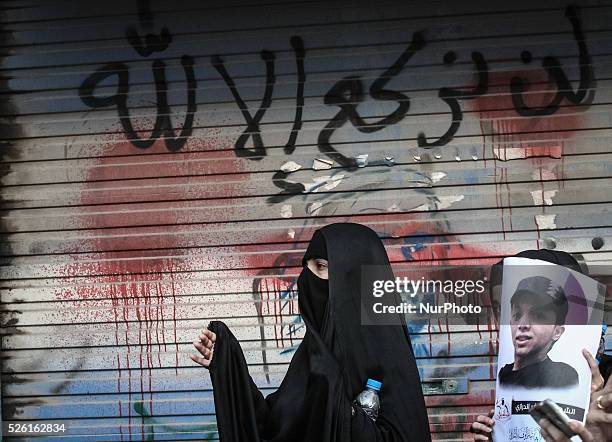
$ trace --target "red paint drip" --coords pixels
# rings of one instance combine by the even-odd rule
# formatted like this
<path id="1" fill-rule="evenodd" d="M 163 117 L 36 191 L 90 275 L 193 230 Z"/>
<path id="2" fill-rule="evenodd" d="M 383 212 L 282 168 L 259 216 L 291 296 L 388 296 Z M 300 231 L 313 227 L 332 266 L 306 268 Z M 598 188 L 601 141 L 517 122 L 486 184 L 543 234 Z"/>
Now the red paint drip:
<path id="1" fill-rule="evenodd" d="M 490 140 L 495 180 L 496 203 L 502 214 L 501 218 L 503 239 L 506 240 L 506 227 L 504 217 L 504 204 L 499 193 L 497 175 L 497 161 L 521 158 L 535 167 L 542 168 L 543 161 L 553 162 L 561 158 L 561 167 L 564 168 L 563 150 L 564 140 L 575 137 L 575 133 L 583 124 L 582 117 L 578 113 L 588 110 L 585 106 L 576 107 L 565 101 L 554 115 L 539 117 L 522 117 L 516 112 L 509 89 L 509 85 L 513 77 L 518 76 L 526 79 L 534 90 L 524 95 L 527 106 L 540 107 L 547 105 L 557 92 L 557 87 L 548 77 L 544 69 L 536 70 L 492 72 L 489 78 L 490 84 L 488 94 L 465 103 L 479 114 L 484 156 L 487 138 Z M 508 182 L 507 167 L 500 181 L 505 183 L 508 196 L 510 231 L 512 231 L 512 209 Z M 513 155 L 507 155 L 510 147 Z M 542 184 L 542 201 L 544 201 Z"/>
<path id="2" fill-rule="evenodd" d="M 119 417 L 123 417 L 122 412 L 122 405 L 121 400 L 118 400 L 119 410 Z M 124 434 L 123 436 L 122 424 L 119 424 L 119 429 L 121 438 L 121 442 L 123 442 Z"/>
<path id="3" fill-rule="evenodd" d="M 178 357 L 179 352 L 178 343 L 177 332 L 176 309 L 176 295 L 174 281 L 173 265 L 171 260 L 169 265 L 170 269 L 171 284 L 173 303 L 173 321 L 174 329 L 175 351 L 176 351 L 175 356 L 175 372 L 178 377 L 178 364 L 179 366 Z"/>
<path id="4" fill-rule="evenodd" d="M 128 351 L 126 354 L 126 361 L 128 372 L 128 420 L 129 440 L 132 441 L 132 428 L 131 424 L 132 410 L 131 406 L 132 400 L 132 374 L 130 366 L 129 355 L 129 345 L 128 347 Z"/>
<path id="5" fill-rule="evenodd" d="M 156 297 L 155 320 L 155 330 L 157 346 L 158 366 L 160 368 L 162 367 L 161 362 L 161 342 L 159 333 L 160 311 L 161 303 L 161 299 L 159 291 L 157 286 L 155 291 Z"/>
<path id="6" fill-rule="evenodd" d="M 512 214 L 512 210 L 511 197 L 510 199 L 511 192 L 509 186 L 507 173 L 507 169 L 505 169 L 505 182 L 506 186 L 507 202 L 509 214 L 510 231 L 513 231 Z"/>
<path id="7" fill-rule="evenodd" d="M 161 282 L 157 283 L 158 292 L 160 297 L 161 303 L 161 310 L 162 332 L 162 337 L 164 348 L 164 352 L 167 352 L 167 347 L 165 334 L 165 330 L 166 326 L 165 327 L 164 312 L 164 297 L 163 288 Z M 161 368 L 161 364 L 160 362 L 160 366 Z"/>

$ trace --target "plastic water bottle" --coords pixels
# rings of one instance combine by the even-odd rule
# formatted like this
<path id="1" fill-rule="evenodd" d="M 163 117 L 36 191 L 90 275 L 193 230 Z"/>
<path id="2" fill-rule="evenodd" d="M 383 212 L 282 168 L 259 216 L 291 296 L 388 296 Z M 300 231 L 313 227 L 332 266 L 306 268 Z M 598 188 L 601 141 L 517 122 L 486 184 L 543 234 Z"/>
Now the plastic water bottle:
<path id="1" fill-rule="evenodd" d="M 377 419 L 380 407 L 380 402 L 378 393 L 383 383 L 372 379 L 367 379 L 366 389 L 359 394 L 354 401 L 356 405 L 363 409 L 370 419 L 374 421 Z"/>

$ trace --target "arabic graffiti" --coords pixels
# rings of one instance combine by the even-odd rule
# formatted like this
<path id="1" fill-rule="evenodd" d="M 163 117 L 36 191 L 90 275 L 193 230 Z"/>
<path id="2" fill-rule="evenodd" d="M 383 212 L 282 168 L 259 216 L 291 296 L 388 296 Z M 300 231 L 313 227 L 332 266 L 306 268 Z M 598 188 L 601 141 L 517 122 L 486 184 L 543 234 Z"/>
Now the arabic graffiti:
<path id="1" fill-rule="evenodd" d="M 272 95 L 276 79 L 275 74 L 275 54 L 269 51 L 263 50 L 260 55 L 265 64 L 266 68 L 265 90 L 263 96 L 260 107 L 254 115 L 251 114 L 246 104 L 241 97 L 233 80 L 227 71 L 225 67 L 223 59 L 217 55 L 211 56 L 211 62 L 213 66 L 224 79 L 241 111 L 247 125 L 243 132 L 239 137 L 235 144 L 235 152 L 237 157 L 245 157 L 256 160 L 261 160 L 266 154 L 265 148 L 262 139 L 259 124 L 266 111 L 270 106 L 272 101 Z M 253 150 L 245 149 L 245 145 L 249 138 L 252 138 L 253 146 Z"/>
<path id="2" fill-rule="evenodd" d="M 163 52 L 169 45 L 172 41 L 172 36 L 166 27 L 162 28 L 159 36 L 151 33 L 154 23 L 154 15 L 150 6 L 150 0 L 138 0 L 137 4 L 139 20 L 139 25 L 148 32 L 143 41 L 140 37 L 136 28 L 132 26 L 128 27 L 126 31 L 126 38 L 133 48 L 143 57 L 147 57 L 155 52 Z"/>
<path id="3" fill-rule="evenodd" d="M 182 149 L 192 134 L 193 130 L 194 116 L 197 111 L 196 93 L 197 83 L 194 70 L 194 58 L 189 55 L 183 55 L 180 60 L 185 74 L 187 87 L 187 110 L 183 124 L 178 136 L 176 136 L 171 119 L 171 111 L 168 100 L 168 84 L 166 78 L 166 63 L 161 60 L 153 60 L 152 69 L 156 91 L 156 118 L 153 129 L 148 139 L 141 139 L 133 125 L 128 106 L 128 101 L 130 84 L 129 67 L 124 63 L 110 63 L 101 67 L 86 78 L 80 86 L 78 92 L 80 98 L 84 104 L 94 109 L 109 107 L 113 106 L 117 108 L 118 116 L 124 132 L 132 145 L 141 149 L 148 149 L 162 136 L 168 151 L 176 152 Z M 135 27 L 129 27 L 126 32 L 126 38 L 136 52 L 147 58 L 152 53 L 165 51 L 173 38 L 166 27 L 162 29 L 160 37 L 150 33 L 142 41 Z M 138 5 L 140 25 L 149 31 L 153 26 L 153 16 L 149 4 L 149 0 L 139 0 Z M 112 76 L 117 76 L 117 94 L 101 97 L 95 96 L 95 92 L 99 85 Z"/>
<path id="4" fill-rule="evenodd" d="M 155 60 L 152 65 L 156 88 L 157 106 L 157 114 L 154 126 L 149 139 L 141 139 L 133 126 L 127 103 L 129 92 L 129 67 L 122 63 L 112 63 L 101 67 L 84 81 L 79 90 L 79 95 L 84 104 L 95 109 L 111 106 L 116 106 L 122 127 L 132 145 L 141 149 L 146 149 L 152 146 L 162 136 L 169 151 L 173 152 L 180 151 L 192 134 L 194 115 L 197 109 L 195 94 L 196 82 L 194 72 L 194 59 L 186 55 L 181 58 L 181 63 L 185 72 L 188 86 L 188 100 L 186 117 L 179 135 L 176 139 L 170 116 L 171 110 L 168 103 L 167 92 L 168 88 L 165 75 L 166 65 L 162 60 Z M 96 97 L 94 93 L 99 84 L 112 76 L 118 76 L 117 94 L 101 97 Z"/>
<path id="5" fill-rule="evenodd" d="M 166 64 L 161 60 L 153 60 L 152 67 L 156 90 L 157 116 L 149 139 L 141 139 L 134 127 L 127 104 L 130 86 L 129 67 L 123 63 L 110 63 L 98 69 L 85 79 L 79 89 L 79 95 L 84 104 L 92 108 L 116 107 L 121 125 L 131 144 L 140 149 L 150 148 L 158 139 L 163 138 L 168 150 L 174 152 L 181 150 L 193 131 L 194 115 L 197 111 L 196 93 L 197 83 L 194 71 L 194 57 L 185 54 L 180 59 L 185 73 L 187 90 L 187 111 L 180 133 L 176 137 L 170 117 L 171 113 L 167 95 Z M 335 82 L 323 97 L 324 105 L 337 106 L 339 110 L 318 133 L 317 142 L 318 150 L 350 172 L 358 167 L 356 158 L 344 155 L 332 143 L 333 134 L 348 122 L 361 133 L 373 133 L 400 122 L 407 116 L 410 108 L 410 97 L 404 93 L 387 87 L 388 83 L 403 71 L 410 60 L 426 47 L 425 30 L 413 33 L 411 42 L 399 56 L 369 87 L 369 95 L 373 100 L 397 103 L 397 108 L 377 121 L 367 123 L 356 108 L 365 100 L 363 79 L 356 75 L 349 75 Z M 580 77 L 578 88 L 575 92 L 559 59 L 553 56 L 543 56 L 542 65 L 549 78 L 556 86 L 557 92 L 546 106 L 533 107 L 526 104 L 524 96 L 529 88 L 529 81 L 519 76 L 512 76 L 509 87 L 513 105 L 519 116 L 528 117 L 551 115 L 558 111 L 564 100 L 573 105 L 588 104 L 594 100 L 595 76 L 577 8 L 571 6 L 566 8 L 565 15 L 571 25 L 573 36 L 579 49 Z M 227 68 L 221 55 L 212 55 L 209 61 L 225 82 L 247 125 L 234 144 L 235 156 L 257 161 L 267 155 L 260 124 L 266 112 L 272 104 L 276 78 L 276 56 L 272 51 L 262 50 L 260 56 L 265 65 L 265 87 L 259 107 L 254 113 L 250 111 Z M 450 126 L 440 137 L 430 139 L 422 130 L 416 137 L 418 147 L 425 148 L 444 146 L 451 142 L 459 130 L 463 119 L 461 101 L 474 99 L 487 94 L 489 86 L 489 66 L 482 52 L 472 51 L 471 58 L 477 79 L 475 87 L 467 90 L 441 86 L 437 96 L 448 105 L 451 115 Z M 295 151 L 297 138 L 303 125 L 304 92 L 306 80 L 305 63 L 306 51 L 301 37 L 293 36 L 290 41 L 296 62 L 297 79 L 293 123 L 283 152 L 290 155 Z M 159 36 L 150 32 L 142 39 L 134 26 L 126 30 L 126 39 L 141 56 L 147 57 L 156 52 L 163 52 L 173 40 L 168 28 L 162 28 Z M 289 172 L 277 171 L 271 180 L 282 191 L 270 201 L 279 202 L 291 195 L 304 192 L 304 185 L 286 180 Z M 140 27 L 148 31 L 152 31 L 154 18 L 147 0 L 138 1 Z M 99 85 L 113 75 L 117 77 L 117 94 L 101 97 L 93 95 Z M 448 51 L 443 58 L 443 63 L 450 68 L 457 59 L 455 51 Z M 533 55 L 525 49 L 520 55 L 521 61 L 527 65 L 533 61 Z M 245 147 L 250 138 L 253 148 Z"/>
<path id="6" fill-rule="evenodd" d="M 237 89 L 234 81 L 228 72 L 220 55 L 211 56 L 211 63 L 222 77 L 229 88 L 246 122 L 247 126 L 236 142 L 234 150 L 238 157 L 246 157 L 253 160 L 260 160 L 267 154 L 261 135 L 259 124 L 272 102 L 272 96 L 276 80 L 275 73 L 275 56 L 272 52 L 263 50 L 260 55 L 266 67 L 265 89 L 260 106 L 256 113 L 252 115 Z M 295 54 L 298 76 L 296 96 L 296 107 L 293 125 L 289 138 L 284 148 L 285 153 L 290 154 L 294 151 L 298 133 L 302 126 L 302 114 L 304 102 L 304 86 L 305 80 L 304 61 L 305 51 L 303 42 L 300 37 L 295 36 L 290 39 Z M 252 137 L 253 150 L 245 149 L 246 142 Z"/>
<path id="7" fill-rule="evenodd" d="M 401 92 L 385 89 L 388 82 L 399 74 L 414 54 L 425 46 L 425 40 L 422 33 L 418 32 L 413 34 L 412 41 L 408 47 L 391 66 L 373 82 L 369 90 L 370 95 L 374 100 L 396 101 L 398 105 L 394 111 L 377 122 L 371 123 L 366 123 L 357 111 L 358 104 L 364 101 L 363 84 L 359 76 L 348 76 L 334 84 L 324 97 L 324 104 L 331 106 L 338 106 L 340 110 L 319 133 L 317 145 L 320 151 L 350 171 L 358 168 L 356 159 L 347 157 L 340 153 L 329 143 L 334 132 L 348 122 L 349 122 L 362 133 L 372 133 L 383 129 L 388 126 L 400 122 L 406 115 L 410 106 L 410 99 Z"/>
<path id="8" fill-rule="evenodd" d="M 556 84 L 557 91 L 550 103 L 542 107 L 530 107 L 525 104 L 523 95 L 529 88 L 528 81 L 520 77 L 512 77 L 510 87 L 513 104 L 518 114 L 527 117 L 531 117 L 551 115 L 558 111 L 563 99 L 575 105 L 583 103 L 587 104 L 593 101 L 594 97 L 595 78 L 585 38 L 576 8 L 572 6 L 566 8 L 565 15 L 571 23 L 574 37 L 579 49 L 580 79 L 577 92 L 574 91 L 566 75 L 558 58 L 551 56 L 543 57 L 542 66 L 547 73 L 551 82 Z M 532 60 L 532 54 L 528 51 L 522 51 L 521 56 L 522 63 L 529 64 Z"/>
<path id="9" fill-rule="evenodd" d="M 451 124 L 449 128 L 439 139 L 429 142 L 423 132 L 418 134 L 418 147 L 430 148 L 438 146 L 444 146 L 450 142 L 459 129 L 463 117 L 463 113 L 458 100 L 466 100 L 473 99 L 486 94 L 488 89 L 488 66 L 483 55 L 479 52 L 472 52 L 471 57 L 475 66 L 475 70 L 478 76 L 478 82 L 476 86 L 473 90 L 469 91 L 444 87 L 439 90 L 438 96 L 447 103 L 451 111 Z M 456 54 L 452 51 L 448 51 L 444 57 L 444 63 L 448 66 L 452 65 L 456 59 Z"/>

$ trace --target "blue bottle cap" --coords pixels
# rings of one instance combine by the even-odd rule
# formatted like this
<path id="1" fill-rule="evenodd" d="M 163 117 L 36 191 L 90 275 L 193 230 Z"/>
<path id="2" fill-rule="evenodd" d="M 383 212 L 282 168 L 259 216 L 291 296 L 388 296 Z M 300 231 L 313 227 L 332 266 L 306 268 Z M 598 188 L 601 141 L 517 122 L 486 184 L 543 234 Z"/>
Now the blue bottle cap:
<path id="1" fill-rule="evenodd" d="M 373 379 L 368 379 L 367 381 L 366 388 L 371 388 L 379 392 L 382 385 L 382 383 Z"/>

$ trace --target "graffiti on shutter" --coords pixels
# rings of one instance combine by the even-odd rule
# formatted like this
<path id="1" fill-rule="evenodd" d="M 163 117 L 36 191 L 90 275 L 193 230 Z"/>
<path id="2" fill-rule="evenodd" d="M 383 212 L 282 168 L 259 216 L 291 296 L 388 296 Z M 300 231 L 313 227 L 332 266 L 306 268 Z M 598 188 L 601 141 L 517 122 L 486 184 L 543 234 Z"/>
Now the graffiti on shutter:
<path id="1" fill-rule="evenodd" d="M 2 421 L 6 423 L 63 422 L 72 441 L 96 436 L 109 440 L 217 439 L 210 379 L 206 371 L 189 360 L 193 340 L 210 319 L 223 319 L 241 341 L 252 377 L 266 395 L 277 388 L 305 331 L 297 306 L 296 279 L 307 242 L 316 229 L 328 223 L 349 221 L 367 224 L 379 234 L 395 267 L 453 262 L 487 265 L 523 249 L 552 248 L 580 254 L 590 267 L 610 260 L 609 192 L 610 182 L 610 53 L 612 3 L 588 0 L 569 6 L 553 1 L 501 3 L 481 2 L 410 5 L 385 3 L 375 9 L 363 2 L 342 5 L 328 2 L 259 4 L 230 1 L 212 5 L 191 0 L 82 3 L 14 0 L 0 11 L 2 187 Z M 497 331 L 492 323 L 455 327 L 439 324 L 410 326 L 435 439 L 463 440 L 473 419 L 493 404 Z"/>

